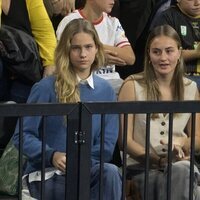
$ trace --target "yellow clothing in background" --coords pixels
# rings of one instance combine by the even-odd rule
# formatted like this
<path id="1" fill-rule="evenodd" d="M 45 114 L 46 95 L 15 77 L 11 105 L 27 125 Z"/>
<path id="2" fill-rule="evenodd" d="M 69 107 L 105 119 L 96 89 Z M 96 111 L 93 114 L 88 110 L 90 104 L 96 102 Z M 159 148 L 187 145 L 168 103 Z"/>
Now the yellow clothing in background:
<path id="1" fill-rule="evenodd" d="M 54 53 L 56 45 L 56 40 L 55 33 L 53 27 L 46 10 L 43 3 L 43 0 L 26 0 L 27 8 L 29 16 L 32 32 L 35 39 L 37 43 L 39 48 L 40 56 L 42 59 L 43 66 L 54 65 Z"/>

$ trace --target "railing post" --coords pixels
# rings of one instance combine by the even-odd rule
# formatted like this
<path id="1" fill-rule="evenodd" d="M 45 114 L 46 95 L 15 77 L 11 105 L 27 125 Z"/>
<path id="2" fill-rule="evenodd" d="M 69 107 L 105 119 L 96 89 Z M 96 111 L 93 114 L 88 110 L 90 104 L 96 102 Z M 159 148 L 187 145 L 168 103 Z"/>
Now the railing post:
<path id="1" fill-rule="evenodd" d="M 72 111 L 72 112 L 68 114 L 67 121 L 67 147 L 66 154 L 67 158 L 66 160 L 67 164 L 66 173 L 66 192 L 65 199 L 76 200 L 78 199 L 78 194 L 79 196 L 78 189 L 78 175 L 79 177 L 78 170 L 78 166 L 79 162 L 78 160 L 79 158 L 78 153 L 79 153 L 77 144 L 75 142 L 75 132 L 77 132 L 79 125 L 79 105 L 77 105 Z"/>
<path id="2" fill-rule="evenodd" d="M 82 142 L 79 143 L 79 194 L 80 194 L 78 199 L 81 200 L 89 200 L 90 198 L 90 179 L 91 159 L 91 146 L 92 126 L 92 115 L 87 109 L 84 105 L 85 104 L 80 104 L 80 116 L 81 118 L 80 129 L 82 137 Z"/>

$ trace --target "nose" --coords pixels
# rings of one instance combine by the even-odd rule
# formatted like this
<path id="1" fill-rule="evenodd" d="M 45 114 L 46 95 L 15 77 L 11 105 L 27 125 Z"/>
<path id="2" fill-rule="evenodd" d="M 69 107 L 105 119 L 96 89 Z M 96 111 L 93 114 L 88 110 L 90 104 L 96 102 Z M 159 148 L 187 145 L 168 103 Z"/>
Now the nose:
<path id="1" fill-rule="evenodd" d="M 165 51 L 162 51 L 160 57 L 161 60 L 166 60 L 167 59 L 167 55 Z"/>
<path id="2" fill-rule="evenodd" d="M 81 58 L 85 58 L 86 56 L 86 51 L 83 47 L 80 52 L 80 56 Z"/>
<path id="3" fill-rule="evenodd" d="M 200 0 L 194 0 L 194 5 L 197 5 L 195 6 L 200 5 Z"/>

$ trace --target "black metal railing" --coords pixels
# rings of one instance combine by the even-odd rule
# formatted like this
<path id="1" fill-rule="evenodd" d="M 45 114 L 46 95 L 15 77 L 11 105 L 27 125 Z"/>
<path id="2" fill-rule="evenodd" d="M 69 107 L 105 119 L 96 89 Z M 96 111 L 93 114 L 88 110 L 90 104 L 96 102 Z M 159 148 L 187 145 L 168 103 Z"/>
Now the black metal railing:
<path id="1" fill-rule="evenodd" d="M 114 103 L 106 102 L 93 102 L 89 103 L 67 104 L 4 104 L 0 105 L 0 116 L 15 116 L 19 117 L 20 127 L 19 158 L 19 177 L 22 177 L 22 156 L 23 152 L 22 147 L 23 139 L 22 135 L 23 125 L 23 116 L 42 116 L 43 118 L 44 126 L 46 116 L 66 116 L 67 122 L 67 157 L 66 186 L 66 199 L 75 200 L 88 200 L 90 195 L 90 160 L 92 120 L 92 115 L 100 114 L 102 119 L 101 138 L 102 143 L 100 151 L 103 152 L 104 147 L 103 142 L 104 138 L 105 114 L 124 114 L 124 136 L 123 149 L 122 186 L 122 199 L 125 199 L 126 169 L 126 157 L 127 151 L 126 147 L 127 129 L 127 124 L 128 114 L 147 114 L 146 121 L 147 121 L 146 130 L 146 145 L 145 168 L 144 167 L 145 176 L 144 199 L 148 200 L 149 157 L 150 125 L 150 115 L 153 113 L 169 113 L 169 138 L 168 159 L 167 194 L 167 199 L 170 200 L 171 186 L 171 170 L 172 156 L 171 152 L 172 142 L 173 118 L 173 113 L 191 113 L 192 119 L 191 138 L 191 148 L 190 183 L 188 187 L 190 188 L 189 200 L 193 200 L 193 192 L 194 156 L 195 152 L 194 150 L 195 142 L 194 138 L 195 128 L 195 117 L 196 113 L 200 113 L 200 101 L 187 101 L 183 102 L 118 102 Z M 103 154 L 101 154 L 100 175 L 100 192 L 99 199 L 103 199 L 102 195 L 103 193 L 103 185 L 102 181 L 103 165 L 104 159 Z M 43 162 L 41 167 L 42 173 L 42 186 L 41 195 L 42 199 L 45 199 L 44 193 L 44 160 Z M 21 195 L 22 183 L 21 178 L 19 178 L 19 199 L 21 199 Z M 45 129 L 43 129 L 43 150 L 45 147 Z M 45 156 L 44 150 L 42 155 L 43 161 Z"/>

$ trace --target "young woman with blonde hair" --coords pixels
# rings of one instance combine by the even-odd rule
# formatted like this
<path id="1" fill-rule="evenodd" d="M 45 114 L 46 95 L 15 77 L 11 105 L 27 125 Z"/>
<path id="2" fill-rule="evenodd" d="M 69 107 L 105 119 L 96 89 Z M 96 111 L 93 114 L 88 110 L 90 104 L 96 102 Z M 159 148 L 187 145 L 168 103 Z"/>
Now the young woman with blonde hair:
<path id="1" fill-rule="evenodd" d="M 93 70 L 104 64 L 104 54 L 103 49 L 93 25 L 88 21 L 81 19 L 77 19 L 70 22 L 64 30 L 61 38 L 55 52 L 55 60 L 56 70 L 55 74 L 43 79 L 34 85 L 29 96 L 28 103 L 75 103 L 81 101 L 116 101 L 115 94 L 111 86 L 105 80 L 100 78 L 93 74 Z M 46 130 L 47 134 L 46 141 L 46 173 L 48 177 L 45 181 L 45 199 L 52 200 L 62 200 L 65 196 L 65 176 L 61 174 L 65 173 L 67 160 L 67 156 L 65 152 L 66 148 L 66 121 L 64 117 L 60 116 L 51 116 L 47 117 Z M 25 170 L 25 174 L 29 175 L 28 184 L 28 191 L 31 197 L 39 199 L 40 194 L 39 190 L 41 183 L 37 181 L 40 176 L 39 172 L 41 165 L 41 152 L 40 129 L 41 117 L 24 117 L 24 127 L 23 131 L 24 137 L 24 153 L 28 158 L 28 162 Z M 120 200 L 121 196 L 121 178 L 116 166 L 110 163 L 118 135 L 118 115 L 110 115 L 105 118 L 106 121 L 104 149 L 105 153 L 104 173 L 103 178 L 104 190 L 103 199 L 111 199 Z M 100 129 L 101 124 L 99 115 L 95 115 L 92 122 L 91 163 L 91 199 L 98 200 L 99 182 L 100 142 Z M 17 128 L 13 138 L 14 143 L 18 148 L 19 138 L 19 133 Z M 57 173 L 58 170 L 62 173 Z"/>

